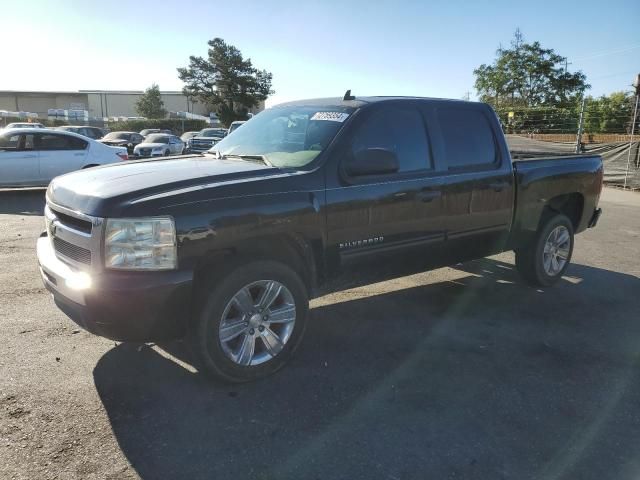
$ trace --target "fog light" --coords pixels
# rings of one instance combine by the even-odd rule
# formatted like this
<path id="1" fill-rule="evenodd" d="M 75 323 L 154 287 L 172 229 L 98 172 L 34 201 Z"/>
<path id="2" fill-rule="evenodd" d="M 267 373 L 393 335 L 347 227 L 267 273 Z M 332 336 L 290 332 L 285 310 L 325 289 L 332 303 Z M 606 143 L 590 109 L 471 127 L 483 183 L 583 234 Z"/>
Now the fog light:
<path id="1" fill-rule="evenodd" d="M 85 272 L 75 272 L 67 278 L 65 282 L 68 287 L 75 290 L 85 290 L 90 288 L 92 284 L 92 280 L 90 276 Z"/>

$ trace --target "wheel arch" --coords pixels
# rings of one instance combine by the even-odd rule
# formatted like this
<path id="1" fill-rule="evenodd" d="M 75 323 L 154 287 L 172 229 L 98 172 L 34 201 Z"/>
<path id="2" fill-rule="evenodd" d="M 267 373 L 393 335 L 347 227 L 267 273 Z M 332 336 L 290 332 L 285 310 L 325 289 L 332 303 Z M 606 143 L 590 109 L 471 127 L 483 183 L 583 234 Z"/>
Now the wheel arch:
<path id="1" fill-rule="evenodd" d="M 580 226 L 584 210 L 584 196 L 578 192 L 571 192 L 573 193 L 564 194 L 556 196 L 548 200 L 543 208 L 538 227 L 539 228 L 546 222 L 550 215 L 561 213 L 568 217 L 572 224 L 574 231 L 577 232 Z"/>
<path id="2" fill-rule="evenodd" d="M 324 272 L 321 246 L 319 242 L 305 238 L 302 234 L 291 233 L 277 235 L 258 237 L 237 242 L 231 247 L 208 252 L 200 262 L 194 273 L 194 284 L 197 291 L 212 278 L 216 278 L 238 265 L 257 260 L 272 260 L 285 264 L 300 275 L 309 293 L 316 287 Z"/>

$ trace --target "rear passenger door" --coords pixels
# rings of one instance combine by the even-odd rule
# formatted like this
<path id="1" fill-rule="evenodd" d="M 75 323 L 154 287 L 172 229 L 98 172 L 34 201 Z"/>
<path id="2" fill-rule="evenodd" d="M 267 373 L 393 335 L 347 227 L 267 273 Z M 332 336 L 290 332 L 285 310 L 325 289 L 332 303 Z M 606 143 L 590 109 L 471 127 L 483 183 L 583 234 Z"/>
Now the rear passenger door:
<path id="1" fill-rule="evenodd" d="M 40 177 L 43 182 L 47 183 L 55 177 L 84 167 L 88 146 L 88 142 L 75 136 L 58 133 L 46 133 L 39 133 L 35 135 L 35 147 L 39 154 L 39 167 Z"/>
<path id="2" fill-rule="evenodd" d="M 383 252 L 400 252 L 409 247 L 420 248 L 442 243 L 444 236 L 444 220 L 441 215 L 439 182 L 435 179 L 429 139 L 423 117 L 417 106 L 410 102 L 394 103 L 387 101 L 372 106 L 361 112 L 348 134 L 342 136 L 344 143 L 338 149 L 337 176 L 333 176 L 333 167 L 326 170 L 332 174 L 327 179 L 327 213 L 328 245 L 337 250 L 342 261 L 359 258 L 370 259 Z M 351 177 L 345 173 L 345 165 L 361 151 L 368 149 L 383 149 L 395 153 L 400 169 L 394 173 L 373 176 Z"/>
<path id="3" fill-rule="evenodd" d="M 484 105 L 447 102 L 436 103 L 430 114 L 429 127 L 433 126 L 435 154 L 443 171 L 443 208 L 446 216 L 447 248 L 458 258 L 480 257 L 500 251 L 504 248 L 510 229 L 514 200 L 513 175 L 508 152 L 503 151 L 498 140 L 497 123 L 490 109 Z"/>

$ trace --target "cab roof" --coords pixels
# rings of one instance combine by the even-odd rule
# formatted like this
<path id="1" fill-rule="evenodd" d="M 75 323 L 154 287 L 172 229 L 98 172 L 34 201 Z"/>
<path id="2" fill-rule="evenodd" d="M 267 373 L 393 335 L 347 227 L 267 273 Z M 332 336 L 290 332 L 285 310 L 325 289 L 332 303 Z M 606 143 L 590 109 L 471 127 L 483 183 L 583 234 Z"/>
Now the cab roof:
<path id="1" fill-rule="evenodd" d="M 320 107 L 333 106 L 357 108 L 362 107 L 369 104 L 387 101 L 396 101 L 400 100 L 413 101 L 431 101 L 461 103 L 461 104 L 476 103 L 463 100 L 457 100 L 427 97 L 405 96 L 360 96 L 350 100 L 346 100 L 342 97 L 334 97 L 310 99 L 294 101 L 284 103 L 276 105 L 275 108 L 279 107 L 300 106 L 316 106 Z"/>

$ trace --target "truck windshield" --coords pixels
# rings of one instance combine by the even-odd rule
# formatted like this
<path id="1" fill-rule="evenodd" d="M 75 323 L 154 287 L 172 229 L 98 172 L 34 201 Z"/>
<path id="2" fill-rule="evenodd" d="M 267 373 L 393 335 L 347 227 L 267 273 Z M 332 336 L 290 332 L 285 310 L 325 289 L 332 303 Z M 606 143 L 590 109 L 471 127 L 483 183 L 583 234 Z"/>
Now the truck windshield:
<path id="1" fill-rule="evenodd" d="M 222 129 L 206 129 L 199 132 L 198 136 L 203 137 L 211 138 L 216 137 L 224 137 L 226 133 L 226 130 Z"/>
<path id="2" fill-rule="evenodd" d="M 271 165 L 281 168 L 294 168 L 306 166 L 325 149 L 334 137 L 344 122 L 354 110 L 353 108 L 332 106 L 318 107 L 288 106 L 290 107 L 277 107 L 263 111 L 215 145 L 209 152 L 222 156 L 263 156 Z"/>

